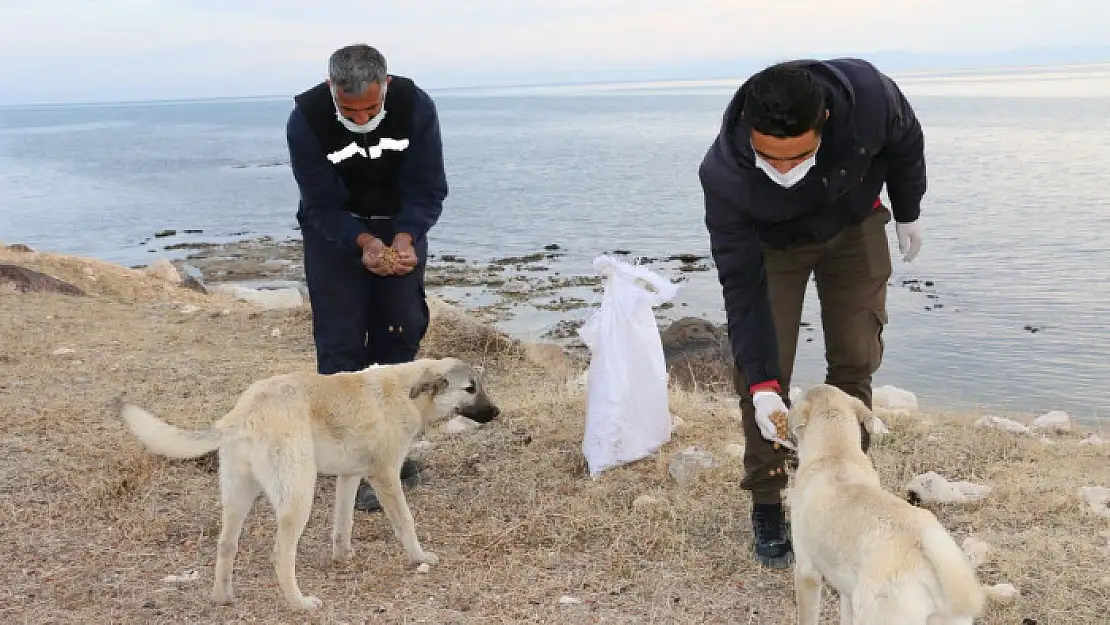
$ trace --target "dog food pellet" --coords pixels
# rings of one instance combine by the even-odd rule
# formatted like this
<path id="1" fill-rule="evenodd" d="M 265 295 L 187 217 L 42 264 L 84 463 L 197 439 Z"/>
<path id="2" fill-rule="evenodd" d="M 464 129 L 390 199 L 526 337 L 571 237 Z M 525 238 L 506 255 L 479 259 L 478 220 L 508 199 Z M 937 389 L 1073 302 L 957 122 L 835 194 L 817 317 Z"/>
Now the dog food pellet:
<path id="1" fill-rule="evenodd" d="M 786 413 L 780 410 L 772 413 L 769 417 L 776 430 L 776 435 L 779 439 L 786 440 L 788 432 L 788 417 Z"/>
<path id="2" fill-rule="evenodd" d="M 387 264 L 391 265 L 395 263 L 399 257 L 398 252 L 393 247 L 387 247 L 382 251 L 381 256 L 382 260 Z"/>

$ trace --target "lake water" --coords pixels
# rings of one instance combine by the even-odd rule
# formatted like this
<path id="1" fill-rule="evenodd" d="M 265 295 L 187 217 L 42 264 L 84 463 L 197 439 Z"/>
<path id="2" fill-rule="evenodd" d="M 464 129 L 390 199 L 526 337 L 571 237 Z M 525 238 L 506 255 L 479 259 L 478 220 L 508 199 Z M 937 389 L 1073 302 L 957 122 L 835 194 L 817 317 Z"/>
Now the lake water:
<path id="1" fill-rule="evenodd" d="M 1037 413 L 1060 408 L 1086 420 L 1110 413 L 1110 140 L 1110 64 L 1015 71 L 896 75 L 925 127 L 930 188 L 923 205 L 924 249 L 914 264 L 895 262 L 885 362 L 875 381 L 915 390 L 925 407 Z M 696 170 L 738 80 L 434 92 L 441 116 L 451 194 L 433 240 L 433 251 L 480 259 L 531 252 L 556 242 L 568 253 L 553 269 L 587 274 L 595 254 L 621 248 L 646 256 L 708 252 Z M 219 241 L 263 234 L 294 237 L 296 190 L 286 164 L 284 124 L 291 102 L 287 97 L 259 99 L 0 109 L 0 240 L 130 264 L 150 262 L 150 234 L 166 228 L 204 230 L 192 240 Z M 723 307 L 715 272 L 691 274 L 678 296 L 683 312 L 723 321 Z M 799 350 L 796 384 L 819 382 L 825 370 L 816 298 L 811 286 L 805 318 L 816 326 Z M 922 292 L 903 287 L 904 280 L 932 281 Z M 525 331 L 539 333 L 548 319 Z"/>

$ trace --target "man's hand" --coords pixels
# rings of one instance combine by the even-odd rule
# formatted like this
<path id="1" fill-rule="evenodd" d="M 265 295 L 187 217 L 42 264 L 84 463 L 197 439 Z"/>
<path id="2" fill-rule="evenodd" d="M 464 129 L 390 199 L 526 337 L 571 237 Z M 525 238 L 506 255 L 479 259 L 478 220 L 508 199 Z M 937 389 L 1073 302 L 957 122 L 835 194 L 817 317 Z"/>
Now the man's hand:
<path id="1" fill-rule="evenodd" d="M 786 421 L 788 410 L 779 394 L 773 391 L 757 391 L 752 398 L 756 408 L 755 419 L 761 434 L 765 439 L 793 449 L 794 445 L 787 440 Z M 780 421 L 783 425 L 781 436 L 774 422 L 775 420 Z"/>
<path id="2" fill-rule="evenodd" d="M 418 263 L 418 258 L 414 249 L 411 235 L 404 233 L 397 233 L 394 238 L 392 247 L 396 252 L 396 259 L 392 265 L 392 273 L 399 276 L 407 274 L 414 270 Z"/>
<path id="3" fill-rule="evenodd" d="M 922 241 L 923 237 L 922 228 L 918 220 L 914 220 L 916 221 L 905 223 L 896 222 L 895 227 L 898 240 L 899 252 L 903 254 L 903 261 L 908 263 L 912 261 L 917 255 L 922 245 Z"/>
<path id="4" fill-rule="evenodd" d="M 382 256 L 385 249 L 384 243 L 379 239 L 370 235 L 365 235 L 365 238 L 361 237 L 360 245 L 362 249 L 362 262 L 368 271 L 380 276 L 386 276 L 392 274 L 393 268 L 389 262 Z"/>

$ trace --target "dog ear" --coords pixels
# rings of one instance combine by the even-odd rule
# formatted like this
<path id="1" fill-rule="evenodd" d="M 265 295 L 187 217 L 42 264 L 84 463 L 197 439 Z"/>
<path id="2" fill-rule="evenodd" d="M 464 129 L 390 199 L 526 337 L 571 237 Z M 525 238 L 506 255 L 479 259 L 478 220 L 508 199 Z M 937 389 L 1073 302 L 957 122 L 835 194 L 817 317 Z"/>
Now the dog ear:
<path id="1" fill-rule="evenodd" d="M 851 397 L 850 402 L 859 422 L 869 434 L 874 434 L 874 430 L 876 419 L 873 413 L 862 401 L 855 397 Z"/>
<path id="2" fill-rule="evenodd" d="M 445 376 L 436 374 L 430 371 L 426 370 L 418 380 L 410 389 L 409 395 L 410 399 L 415 399 L 424 393 L 429 393 L 434 396 L 443 392 L 447 387 L 449 382 Z"/>
<path id="3" fill-rule="evenodd" d="M 798 431 L 805 427 L 809 421 L 812 402 L 805 398 L 799 398 L 796 402 L 792 402 L 788 414 L 789 434 L 796 439 Z"/>

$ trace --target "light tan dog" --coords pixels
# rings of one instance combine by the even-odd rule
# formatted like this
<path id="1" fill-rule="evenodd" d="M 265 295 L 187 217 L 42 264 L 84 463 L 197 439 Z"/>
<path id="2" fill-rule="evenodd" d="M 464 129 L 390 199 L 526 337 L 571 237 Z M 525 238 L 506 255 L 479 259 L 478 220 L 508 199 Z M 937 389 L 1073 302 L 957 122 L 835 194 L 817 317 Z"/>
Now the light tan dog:
<path id="1" fill-rule="evenodd" d="M 299 540 L 310 516 L 317 474 L 337 475 L 333 528 L 331 535 L 333 561 L 350 559 L 354 504 L 361 477 L 366 475 L 411 563 L 437 564 L 436 555 L 423 549 L 415 534 L 414 521 L 401 486 L 400 468 L 414 438 L 426 426 L 457 414 L 481 423 L 492 421 L 500 412 L 486 394 L 473 368 L 459 359 L 421 359 L 411 363 L 371 367 L 358 372 L 321 375 L 306 371 L 274 376 L 251 384 L 230 411 L 208 428 L 199 431 L 181 429 L 118 397 L 113 408 L 136 436 L 154 453 L 178 459 L 194 458 L 218 449 L 222 518 L 214 576 L 213 599 L 223 604 L 233 600 L 231 577 L 243 521 L 260 493 L 266 493 L 278 520 L 273 562 L 281 591 L 292 607 L 313 610 L 322 605 L 318 597 L 303 595 L 296 580 L 295 563 Z"/>
<path id="2" fill-rule="evenodd" d="M 969 560 L 932 513 L 914 506 L 881 488 L 879 477 L 861 446 L 859 423 L 870 431 L 875 417 L 861 401 L 830 385 L 817 385 L 804 394 L 789 412 L 789 428 L 797 446 L 799 464 L 788 496 L 795 563 L 795 590 L 799 625 L 817 625 L 824 579 L 840 594 L 841 625 L 970 625 L 983 608 L 987 597 Z"/>

